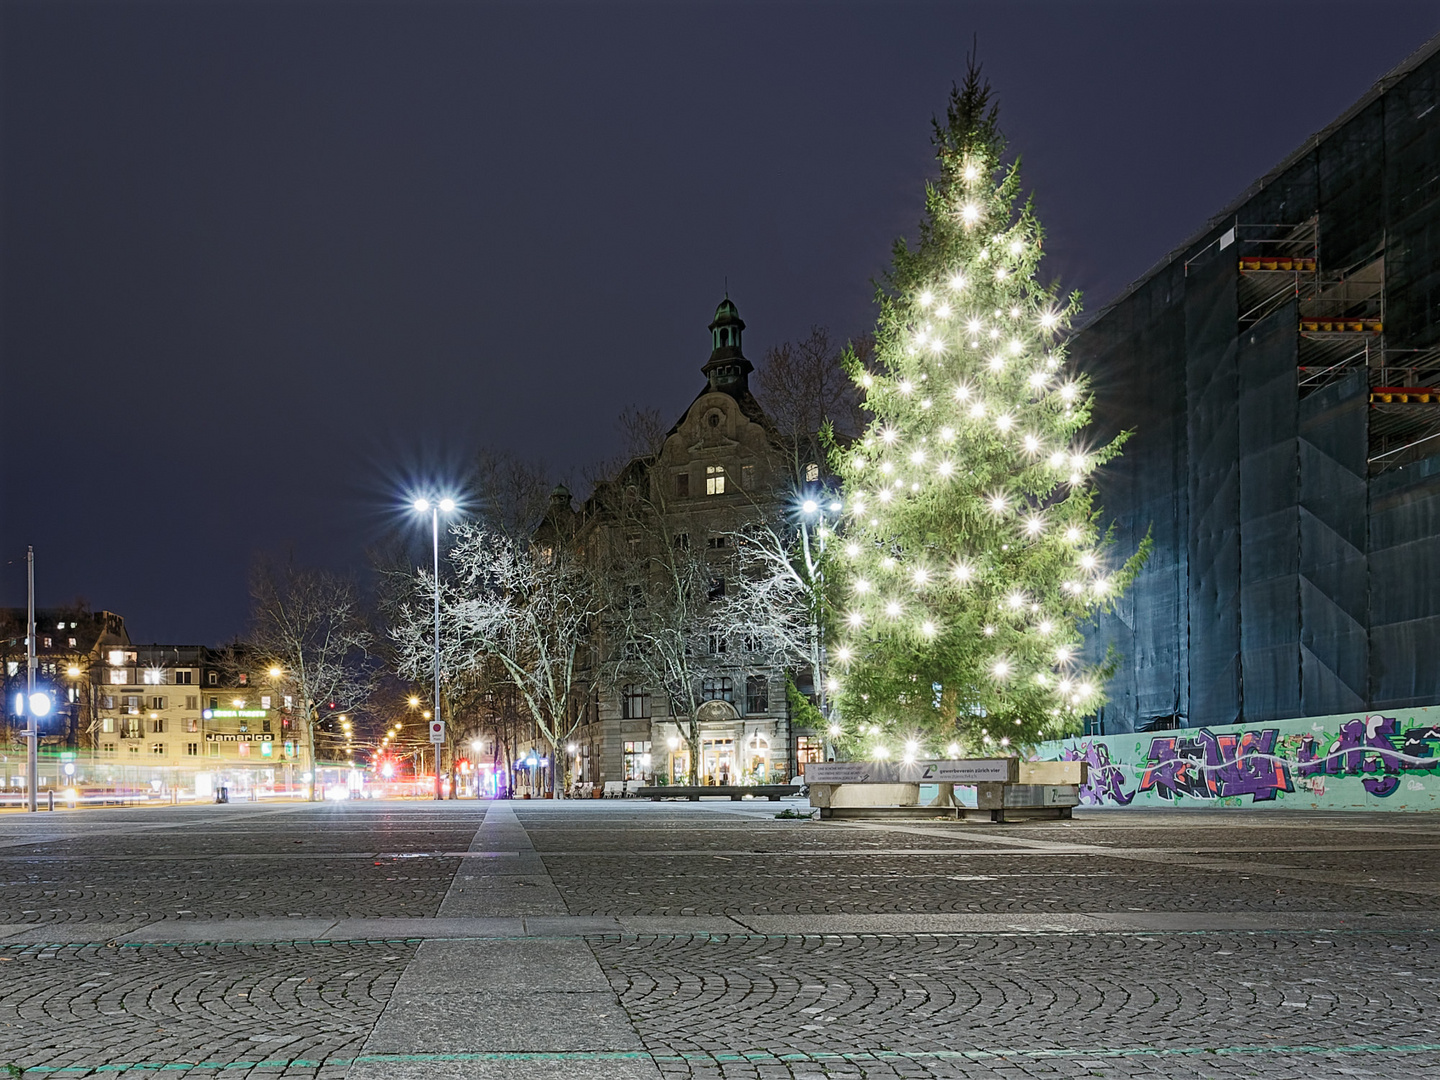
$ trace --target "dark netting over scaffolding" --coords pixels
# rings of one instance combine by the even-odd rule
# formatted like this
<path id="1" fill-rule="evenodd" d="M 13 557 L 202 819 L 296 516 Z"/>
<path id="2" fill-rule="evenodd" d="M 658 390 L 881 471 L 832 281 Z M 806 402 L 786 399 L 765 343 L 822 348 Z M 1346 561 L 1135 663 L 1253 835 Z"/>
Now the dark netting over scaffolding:
<path id="1" fill-rule="evenodd" d="M 1076 335 L 1071 353 L 1094 380 L 1100 433 L 1132 430 L 1124 455 L 1098 477 L 1100 497 L 1122 551 L 1133 550 L 1149 530 L 1153 555 L 1119 608 L 1092 627 L 1088 649 L 1097 656 L 1113 645 L 1121 661 L 1098 723 L 1106 732 L 1253 721 L 1440 703 L 1440 420 L 1440 37 L 1384 78 L 1352 109 L 1242 196 Z"/>

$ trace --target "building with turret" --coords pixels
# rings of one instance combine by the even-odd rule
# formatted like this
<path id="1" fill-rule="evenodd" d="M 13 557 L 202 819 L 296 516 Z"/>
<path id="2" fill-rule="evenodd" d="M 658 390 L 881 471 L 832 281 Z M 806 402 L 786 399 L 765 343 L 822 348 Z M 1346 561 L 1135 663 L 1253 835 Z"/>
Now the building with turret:
<path id="1" fill-rule="evenodd" d="M 744 321 L 727 295 L 709 325 L 712 350 L 700 369 L 705 384 L 653 453 L 630 461 L 582 506 L 575 526 L 577 542 L 591 550 L 657 541 L 705 560 L 715 589 L 722 590 L 736 535 L 752 522 L 782 517 L 795 499 L 794 480 L 774 428 L 748 385 L 754 366 L 743 352 Z M 783 663 L 752 648 L 736 628 L 717 627 L 705 637 L 710 652 L 702 666 L 698 773 L 702 781 L 790 778 L 804 761 L 820 759 L 822 732 L 791 728 Z M 676 702 L 634 670 L 628 674 L 603 681 L 574 740 L 573 775 L 592 783 L 657 778 L 682 782 L 690 769 L 690 751 L 676 722 Z M 636 494 L 648 509 L 644 515 L 628 515 L 614 510 Z"/>

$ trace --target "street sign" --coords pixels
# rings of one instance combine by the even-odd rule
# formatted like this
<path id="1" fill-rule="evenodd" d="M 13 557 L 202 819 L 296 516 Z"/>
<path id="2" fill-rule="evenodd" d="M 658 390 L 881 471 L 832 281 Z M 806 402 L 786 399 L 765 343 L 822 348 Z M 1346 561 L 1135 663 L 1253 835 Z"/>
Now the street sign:
<path id="1" fill-rule="evenodd" d="M 429 741 L 433 744 L 442 744 L 445 740 L 445 722 L 440 720 L 431 720 L 429 723 Z"/>

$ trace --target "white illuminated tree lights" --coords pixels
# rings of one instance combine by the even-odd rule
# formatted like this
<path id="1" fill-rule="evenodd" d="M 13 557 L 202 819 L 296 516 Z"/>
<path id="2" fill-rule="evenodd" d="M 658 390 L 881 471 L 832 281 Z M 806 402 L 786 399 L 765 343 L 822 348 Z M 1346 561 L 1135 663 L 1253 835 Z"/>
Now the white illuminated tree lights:
<path id="1" fill-rule="evenodd" d="M 857 756 L 999 753 L 1071 732 L 1102 703 L 1108 665 L 1082 662 L 1079 623 L 1113 603 L 1138 570 L 1149 545 L 1118 563 L 1097 526 L 1100 510 L 1092 496 L 1092 474 L 1118 453 L 1123 436 L 1100 446 L 1085 435 L 1093 404 L 1086 380 L 1065 362 L 1063 336 L 1079 307 L 1078 294 L 1064 300 L 1035 278 L 1044 235 L 1029 202 L 1021 203 L 1018 165 L 1006 164 L 988 86 L 973 66 L 934 133 L 942 178 L 927 189 L 927 213 L 917 248 L 899 245 L 881 302 L 872 366 L 852 369 L 872 418 L 865 436 L 834 458 L 848 493 L 846 545 L 834 549 L 837 624 L 832 645 L 845 750 Z M 917 400 L 916 388 L 934 386 L 934 396 Z"/>

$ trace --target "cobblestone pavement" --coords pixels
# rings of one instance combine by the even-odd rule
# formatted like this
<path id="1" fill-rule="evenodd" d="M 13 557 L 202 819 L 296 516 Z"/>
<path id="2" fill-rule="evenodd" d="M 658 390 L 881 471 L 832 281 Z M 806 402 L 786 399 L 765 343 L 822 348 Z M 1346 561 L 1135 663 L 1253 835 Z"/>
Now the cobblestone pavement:
<path id="1" fill-rule="evenodd" d="M 1071 821 L 1002 826 L 933 822 L 845 823 L 775 819 L 773 804 L 590 803 L 371 803 L 127 809 L 0 815 L 0 1062 L 25 1078 L 136 1075 L 369 1080 L 492 1077 L 742 1078 L 1041 1077 L 1440 1077 L 1440 821 L 1421 816 L 1234 812 L 1088 812 Z"/>

